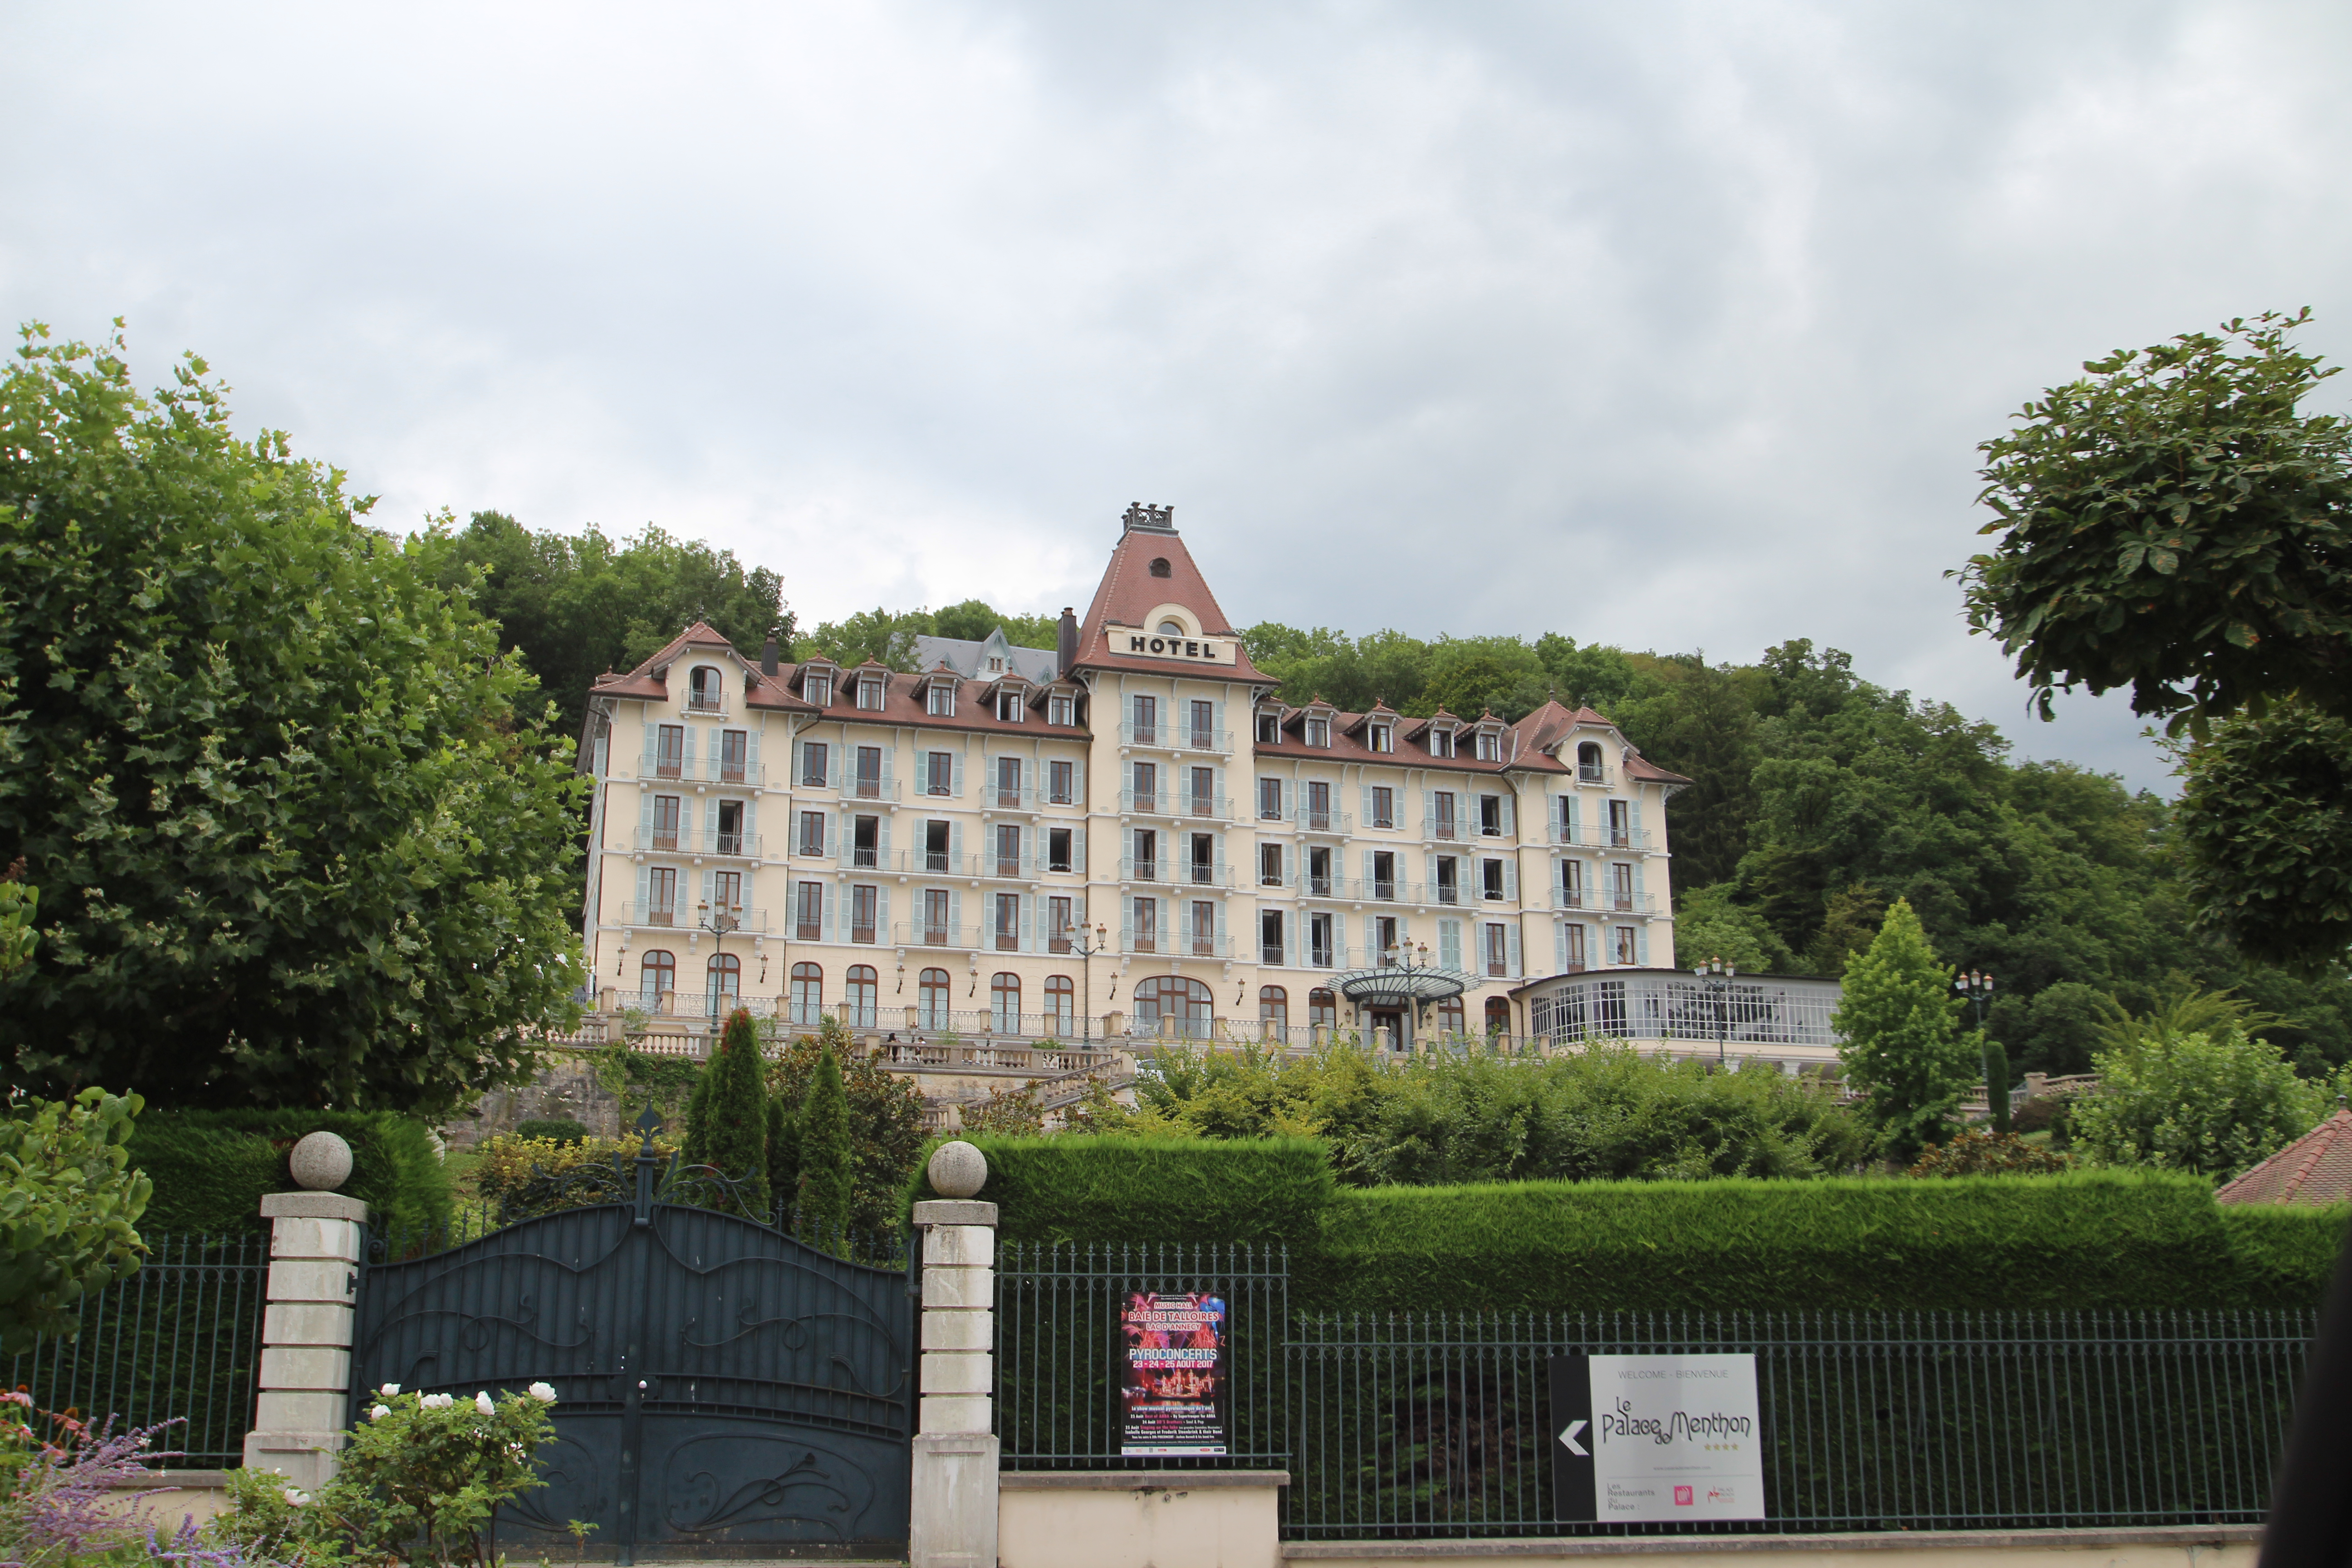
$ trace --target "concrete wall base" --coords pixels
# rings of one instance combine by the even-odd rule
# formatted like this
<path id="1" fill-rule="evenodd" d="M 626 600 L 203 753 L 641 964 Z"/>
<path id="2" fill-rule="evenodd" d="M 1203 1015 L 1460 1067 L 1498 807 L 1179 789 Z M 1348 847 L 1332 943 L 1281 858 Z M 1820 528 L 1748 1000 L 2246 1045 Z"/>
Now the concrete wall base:
<path id="1" fill-rule="evenodd" d="M 1277 1500 L 1288 1476 L 1281 1471 L 1120 1471 L 1117 1472 L 1015 1472 L 1000 1476 L 999 1562 L 1003 1568 L 1281 1568 Z"/>
<path id="2" fill-rule="evenodd" d="M 1963 1568 L 1967 1563 L 1995 1563 L 2005 1568 L 2254 1568 L 2261 1531 L 2256 1526 L 2194 1526 L 2144 1529 L 1857 1532 L 1842 1534 L 1463 1541 L 1283 1542 L 1284 1560 L 1347 1568 L 1594 1568 L 1613 1563 L 1643 1568 L 1719 1568 L 1727 1553 L 1767 1555 L 1777 1568 Z"/>
<path id="3" fill-rule="evenodd" d="M 913 1436 L 908 1552 L 911 1568 L 998 1568 L 1000 1530 L 994 1496 L 999 1468 L 999 1439 L 991 1434 L 925 1433 Z"/>

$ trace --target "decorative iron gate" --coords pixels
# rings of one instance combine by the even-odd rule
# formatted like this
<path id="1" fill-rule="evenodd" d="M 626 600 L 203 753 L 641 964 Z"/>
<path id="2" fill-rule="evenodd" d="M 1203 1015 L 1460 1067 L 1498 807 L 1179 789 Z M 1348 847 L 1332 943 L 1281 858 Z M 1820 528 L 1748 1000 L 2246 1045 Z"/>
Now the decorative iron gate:
<path id="1" fill-rule="evenodd" d="M 633 1163 L 634 1200 L 559 1210 L 421 1257 L 369 1263 L 360 1284 L 353 1359 L 354 1413 L 382 1384 L 465 1397 L 548 1382 L 557 1390 L 556 1440 L 543 1453 L 547 1482 L 500 1510 L 497 1531 L 567 1542 L 571 1519 L 597 1523 L 590 1548 L 617 1548 L 620 1564 L 652 1556 L 810 1556 L 902 1553 L 908 1532 L 914 1344 L 909 1273 L 845 1260 L 763 1225 L 714 1210 L 657 1200 L 658 1160 L 647 1144 Z"/>

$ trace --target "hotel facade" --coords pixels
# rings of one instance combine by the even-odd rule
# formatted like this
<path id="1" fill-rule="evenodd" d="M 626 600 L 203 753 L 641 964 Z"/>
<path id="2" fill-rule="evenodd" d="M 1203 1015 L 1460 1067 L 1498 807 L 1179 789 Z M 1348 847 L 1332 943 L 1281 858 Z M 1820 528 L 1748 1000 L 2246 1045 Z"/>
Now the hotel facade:
<path id="1" fill-rule="evenodd" d="M 1492 1037 L 1626 1031 L 1627 998 L 1676 981 L 1667 803 L 1689 781 L 1647 763 L 1602 714 L 1550 702 L 1521 720 L 1282 705 L 1195 566 L 1166 509 L 1130 507 L 1086 616 L 1064 611 L 1055 649 L 919 638 L 917 673 L 744 651 L 698 623 L 633 671 L 605 675 L 592 689 L 581 766 L 595 778 L 583 931 L 600 1006 L 691 1035 L 738 1005 L 808 1027 L 825 1014 L 894 1043 L 942 1035 L 1080 1044 L 1167 1037 L 1303 1044 L 1349 1030 L 1391 1049 Z"/>

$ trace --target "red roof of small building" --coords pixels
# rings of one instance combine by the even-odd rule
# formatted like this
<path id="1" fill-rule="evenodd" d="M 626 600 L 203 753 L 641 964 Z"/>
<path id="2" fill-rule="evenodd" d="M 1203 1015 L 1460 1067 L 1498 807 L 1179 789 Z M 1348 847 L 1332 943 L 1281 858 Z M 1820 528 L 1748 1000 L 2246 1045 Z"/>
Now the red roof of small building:
<path id="1" fill-rule="evenodd" d="M 2214 1196 L 2219 1203 L 2323 1205 L 2352 1200 L 2352 1110 L 2342 1108 L 2305 1136 L 2220 1188 Z"/>

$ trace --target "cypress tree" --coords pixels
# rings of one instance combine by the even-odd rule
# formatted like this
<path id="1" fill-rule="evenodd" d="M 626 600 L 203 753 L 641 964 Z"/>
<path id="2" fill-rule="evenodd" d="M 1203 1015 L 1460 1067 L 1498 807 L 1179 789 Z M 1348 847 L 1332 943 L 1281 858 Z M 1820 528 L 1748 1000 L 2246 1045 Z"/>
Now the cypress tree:
<path id="1" fill-rule="evenodd" d="M 685 1133 L 680 1145 L 680 1155 L 684 1164 L 708 1164 L 709 1131 L 708 1108 L 716 1077 L 718 1054 L 715 1050 L 697 1077 L 686 1111 Z"/>
<path id="2" fill-rule="evenodd" d="M 799 1201 L 801 1120 L 799 1110 L 781 1092 L 772 1092 L 768 1100 L 767 1159 L 769 1180 L 776 1206 L 790 1219 L 789 1210 Z"/>
<path id="3" fill-rule="evenodd" d="M 837 1236 L 845 1228 L 851 1209 L 853 1180 L 847 1101 L 840 1069 L 830 1042 L 821 1053 L 802 1113 L 799 1145 L 802 1213 L 821 1236 Z"/>
<path id="4" fill-rule="evenodd" d="M 1878 1125 L 1885 1151 L 1898 1162 L 1908 1164 L 1926 1142 L 1941 1139 L 1946 1120 L 1961 1100 L 1981 1063 L 1976 1036 L 1961 1034 L 1949 972 L 1938 963 L 1916 913 L 1906 900 L 1896 901 L 1867 951 L 1852 955 L 1844 970 L 1843 997 L 1832 1022 L 1843 1041 L 1839 1052 L 1848 1082 L 1868 1090 L 1867 1114 Z"/>
<path id="5" fill-rule="evenodd" d="M 691 1161 L 711 1166 L 738 1184 L 746 1215 L 766 1221 L 772 1211 L 766 1146 L 769 1125 L 763 1064 L 755 1024 L 747 1009 L 738 1008 L 731 1016 L 697 1089 L 697 1107 L 689 1114 Z"/>
<path id="6" fill-rule="evenodd" d="M 2009 1090 L 2010 1068 L 2005 1047 L 1997 1041 L 1987 1041 L 1983 1055 L 1992 1132 L 2005 1135 L 2012 1130 Z"/>

